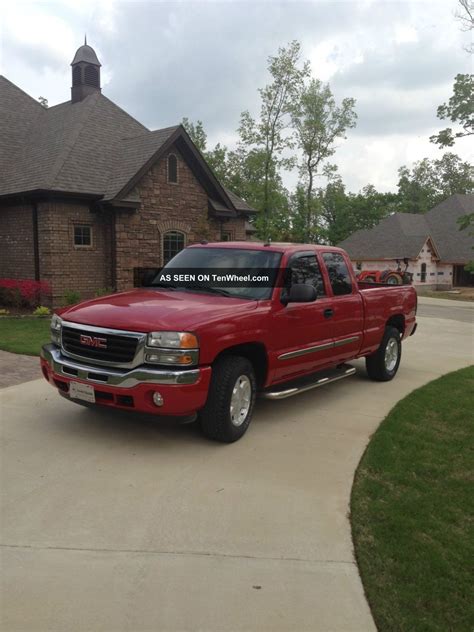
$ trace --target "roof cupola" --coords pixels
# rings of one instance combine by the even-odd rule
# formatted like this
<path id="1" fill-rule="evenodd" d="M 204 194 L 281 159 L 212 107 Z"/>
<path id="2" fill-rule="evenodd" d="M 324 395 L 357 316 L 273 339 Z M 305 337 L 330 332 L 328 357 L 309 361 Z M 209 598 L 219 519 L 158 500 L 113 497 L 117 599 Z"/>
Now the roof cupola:
<path id="1" fill-rule="evenodd" d="M 73 103 L 80 101 L 90 94 L 97 91 L 101 92 L 100 77 L 100 69 L 101 65 L 93 48 L 88 45 L 86 37 L 83 45 L 78 48 L 71 64 L 72 70 L 72 76 L 71 99 Z"/>

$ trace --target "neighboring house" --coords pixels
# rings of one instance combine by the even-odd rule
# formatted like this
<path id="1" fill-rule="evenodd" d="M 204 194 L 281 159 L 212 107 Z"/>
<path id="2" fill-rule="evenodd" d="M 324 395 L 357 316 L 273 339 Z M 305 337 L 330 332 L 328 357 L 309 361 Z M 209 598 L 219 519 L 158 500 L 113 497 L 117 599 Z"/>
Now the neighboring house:
<path id="1" fill-rule="evenodd" d="M 463 269 L 465 265 L 474 258 L 474 241 L 469 230 L 461 231 L 457 221 L 459 217 L 474 212 L 474 195 L 465 195 L 457 194 L 450 197 L 425 214 L 396 213 L 384 219 L 374 228 L 367 230 L 359 230 L 338 245 L 347 250 L 355 267 L 360 270 L 380 270 L 397 268 L 397 259 L 401 260 L 402 268 L 404 269 L 403 258 L 409 258 L 408 271 L 413 274 L 413 283 L 420 288 L 433 289 L 448 289 L 454 286 L 474 285 L 474 276 Z"/>
<path id="2" fill-rule="evenodd" d="M 200 240 L 245 240 L 254 230 L 249 218 L 256 212 L 247 203 L 221 185 L 181 125 L 153 131 L 149 130 L 100 93 L 100 61 L 93 49 L 85 44 L 78 49 L 72 63 L 71 100 L 48 109 L 0 75 L 0 277 L 37 279 L 52 285 L 54 303 L 58 303 L 67 290 L 77 290 L 84 299 L 102 288 L 126 289 L 141 283 L 187 244 Z"/>

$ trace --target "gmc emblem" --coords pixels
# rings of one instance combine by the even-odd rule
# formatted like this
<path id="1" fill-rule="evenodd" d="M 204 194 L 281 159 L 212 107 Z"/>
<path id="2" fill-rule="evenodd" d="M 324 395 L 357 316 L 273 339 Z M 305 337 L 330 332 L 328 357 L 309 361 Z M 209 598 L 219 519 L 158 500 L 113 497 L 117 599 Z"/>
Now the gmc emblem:
<path id="1" fill-rule="evenodd" d="M 80 344 L 85 346 L 104 349 L 107 349 L 107 338 L 94 337 L 87 335 L 80 334 Z"/>

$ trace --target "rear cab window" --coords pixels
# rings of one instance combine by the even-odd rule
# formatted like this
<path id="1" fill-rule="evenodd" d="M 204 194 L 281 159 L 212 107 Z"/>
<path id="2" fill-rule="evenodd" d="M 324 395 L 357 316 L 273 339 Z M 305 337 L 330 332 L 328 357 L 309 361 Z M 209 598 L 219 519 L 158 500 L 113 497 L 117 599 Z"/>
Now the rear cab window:
<path id="1" fill-rule="evenodd" d="M 323 252 L 322 257 L 327 270 L 330 282 L 334 296 L 338 296 L 350 294 L 352 293 L 352 278 L 343 255 L 337 252 Z"/>

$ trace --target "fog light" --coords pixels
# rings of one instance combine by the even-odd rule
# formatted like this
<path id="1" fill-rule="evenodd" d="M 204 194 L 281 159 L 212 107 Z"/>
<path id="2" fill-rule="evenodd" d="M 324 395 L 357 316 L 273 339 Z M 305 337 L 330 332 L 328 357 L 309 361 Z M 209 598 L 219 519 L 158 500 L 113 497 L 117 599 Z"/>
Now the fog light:
<path id="1" fill-rule="evenodd" d="M 162 395 L 158 392 L 154 392 L 153 395 L 153 401 L 156 406 L 160 407 L 163 405 L 164 401 Z"/>

